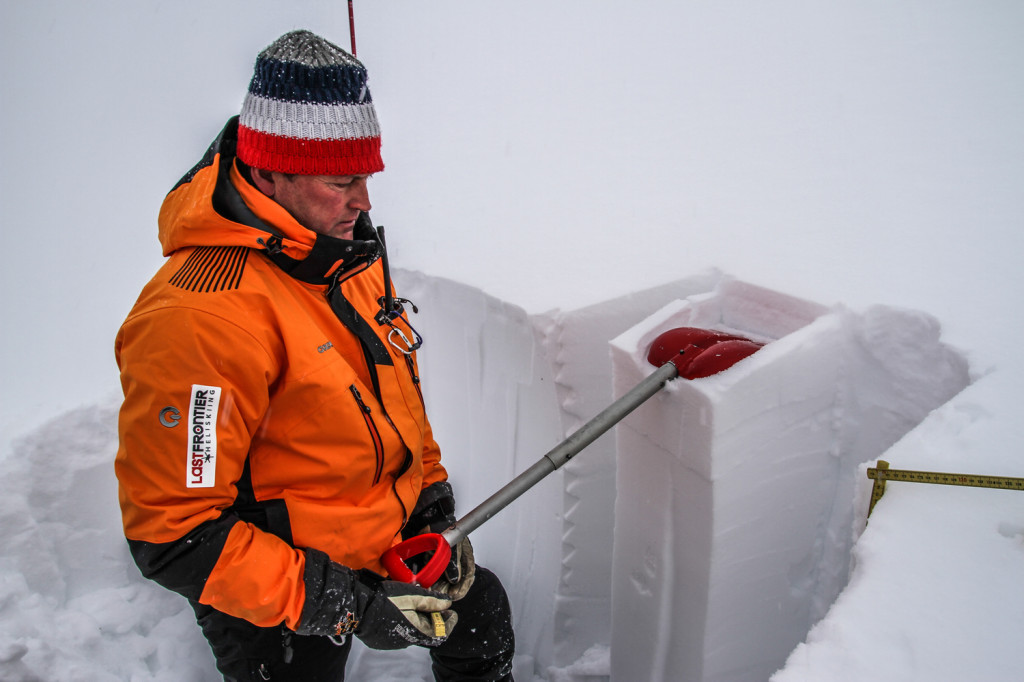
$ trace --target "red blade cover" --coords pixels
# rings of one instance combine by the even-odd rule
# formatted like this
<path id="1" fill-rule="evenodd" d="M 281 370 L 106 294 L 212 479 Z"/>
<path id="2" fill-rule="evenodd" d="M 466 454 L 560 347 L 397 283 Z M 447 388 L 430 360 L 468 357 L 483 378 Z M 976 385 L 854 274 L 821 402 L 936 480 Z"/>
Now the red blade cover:
<path id="1" fill-rule="evenodd" d="M 680 377 L 687 379 L 707 377 L 727 369 L 739 361 L 751 355 L 764 345 L 743 337 L 716 331 L 692 327 L 680 327 L 663 332 L 654 340 L 648 353 L 648 362 L 659 367 L 668 362 L 675 364 Z"/>

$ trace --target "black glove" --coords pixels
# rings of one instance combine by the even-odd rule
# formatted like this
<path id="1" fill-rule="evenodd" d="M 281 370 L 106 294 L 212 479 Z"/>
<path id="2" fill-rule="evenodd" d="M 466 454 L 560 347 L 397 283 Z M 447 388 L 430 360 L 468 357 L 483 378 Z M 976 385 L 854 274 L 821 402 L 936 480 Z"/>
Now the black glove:
<path id="1" fill-rule="evenodd" d="M 440 533 L 456 523 L 455 504 L 452 486 L 446 481 L 439 481 L 422 490 L 408 521 L 402 532 L 404 540 L 428 532 Z"/>
<path id="2" fill-rule="evenodd" d="M 404 539 L 427 533 L 441 533 L 456 523 L 453 489 L 447 481 L 440 481 L 429 486 L 422 491 L 412 514 L 402 533 Z M 452 550 L 450 562 L 443 575 L 447 585 L 437 585 L 438 589 L 447 593 L 451 599 L 457 600 L 465 596 L 472 584 L 475 577 L 475 564 L 472 547 L 468 537 L 460 541 Z M 419 561 L 415 558 L 408 563 L 414 572 L 420 571 L 425 561 Z"/>
<path id="3" fill-rule="evenodd" d="M 435 646 L 444 642 L 457 622 L 457 614 L 450 610 L 452 600 L 443 595 L 414 585 L 388 580 L 369 570 L 356 571 L 332 561 L 323 553 L 316 550 L 306 550 L 305 586 L 306 600 L 296 632 L 302 635 L 345 636 L 353 633 L 367 646 L 374 649 L 401 649 L 410 645 Z M 436 622 L 434 614 L 439 614 L 444 626 Z"/>

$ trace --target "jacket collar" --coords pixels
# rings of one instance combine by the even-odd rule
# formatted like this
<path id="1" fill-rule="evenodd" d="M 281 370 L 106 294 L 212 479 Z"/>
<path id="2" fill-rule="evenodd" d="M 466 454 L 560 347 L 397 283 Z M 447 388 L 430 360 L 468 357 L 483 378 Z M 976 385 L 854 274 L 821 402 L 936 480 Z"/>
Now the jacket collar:
<path id="1" fill-rule="evenodd" d="M 290 276 L 310 284 L 328 284 L 367 267 L 379 258 L 382 250 L 380 243 L 368 215 L 363 211 L 357 220 L 355 228 L 356 239 L 344 240 L 317 233 L 312 249 L 304 259 L 294 259 L 282 251 L 280 237 L 272 236 L 265 240 L 267 257 Z"/>

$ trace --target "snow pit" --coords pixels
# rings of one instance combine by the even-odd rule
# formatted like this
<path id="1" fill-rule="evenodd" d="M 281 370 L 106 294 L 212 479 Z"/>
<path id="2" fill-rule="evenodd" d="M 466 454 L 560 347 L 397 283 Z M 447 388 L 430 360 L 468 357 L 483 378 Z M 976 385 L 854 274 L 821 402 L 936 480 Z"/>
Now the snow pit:
<path id="1" fill-rule="evenodd" d="M 420 360 L 428 409 L 456 491 L 459 515 L 465 514 L 653 370 L 644 359 L 647 343 L 667 327 L 700 325 L 772 342 L 722 375 L 671 383 L 630 417 L 473 534 L 477 558 L 502 576 L 511 598 L 517 633 L 516 679 L 522 682 L 593 682 L 649 680 L 764 680 L 781 665 L 845 586 L 852 533 L 852 500 L 860 464 L 875 457 L 967 382 L 965 362 L 938 341 L 938 327 L 928 315 L 879 307 L 860 313 L 817 305 L 731 280 L 714 271 L 581 309 L 529 315 L 472 287 L 411 272 L 397 271 L 398 290 L 423 310 L 412 322 L 426 339 Z M 0 459 L 0 677 L 13 682 L 48 680 L 217 681 L 213 660 L 184 599 L 142 578 L 131 561 L 121 531 L 113 469 L 118 397 L 68 413 L 11 443 L 9 456 Z M 426 651 L 375 652 L 356 645 L 348 668 L 350 679 L 430 681 Z"/>
<path id="2" fill-rule="evenodd" d="M 653 370 L 644 357 L 656 334 L 678 326 L 697 326 L 772 342 L 722 374 L 698 380 L 672 382 L 621 424 L 617 433 L 617 493 L 612 574 L 611 680 L 759 681 L 769 678 L 846 585 L 853 534 L 853 495 L 860 464 L 878 456 L 970 382 L 964 359 L 939 341 L 938 324 L 925 314 L 876 306 L 863 313 L 820 306 L 733 281 L 725 281 L 713 292 L 673 303 L 612 341 L 615 395 L 625 393 Z"/>

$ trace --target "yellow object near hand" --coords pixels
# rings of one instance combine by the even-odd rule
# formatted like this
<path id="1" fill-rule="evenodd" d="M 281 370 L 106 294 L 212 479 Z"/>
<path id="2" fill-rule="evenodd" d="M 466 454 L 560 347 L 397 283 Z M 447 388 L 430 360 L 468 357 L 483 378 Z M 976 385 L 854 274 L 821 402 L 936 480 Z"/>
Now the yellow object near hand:
<path id="1" fill-rule="evenodd" d="M 433 612 L 432 615 L 434 630 L 434 637 L 443 638 L 447 636 L 445 623 L 440 613 L 438 612 Z"/>

